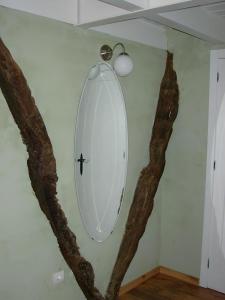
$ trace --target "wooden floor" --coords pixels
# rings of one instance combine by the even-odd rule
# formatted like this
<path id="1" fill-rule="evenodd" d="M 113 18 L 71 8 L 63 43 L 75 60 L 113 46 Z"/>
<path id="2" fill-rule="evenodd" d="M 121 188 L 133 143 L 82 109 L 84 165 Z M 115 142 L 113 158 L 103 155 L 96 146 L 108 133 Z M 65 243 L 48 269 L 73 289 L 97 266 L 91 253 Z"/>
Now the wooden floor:
<path id="1" fill-rule="evenodd" d="M 165 275 L 159 274 L 143 284 L 124 295 L 119 298 L 119 300 L 194 300 L 198 299 L 203 300 L 225 300 L 225 295 L 208 289 L 201 288 L 167 276 Z"/>

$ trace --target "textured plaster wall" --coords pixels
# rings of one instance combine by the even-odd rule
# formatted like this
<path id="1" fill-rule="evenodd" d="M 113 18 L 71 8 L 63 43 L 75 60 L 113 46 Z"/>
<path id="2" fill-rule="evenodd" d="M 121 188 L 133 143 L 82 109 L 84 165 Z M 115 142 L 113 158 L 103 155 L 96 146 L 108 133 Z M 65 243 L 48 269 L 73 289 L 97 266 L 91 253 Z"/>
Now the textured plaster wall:
<path id="1" fill-rule="evenodd" d="M 0 7 L 0 35 L 23 70 L 44 120 L 50 137 L 52 141 L 57 163 L 59 181 L 58 186 L 58 196 L 68 218 L 71 228 L 76 232 L 81 251 L 92 263 L 96 272 L 96 284 L 102 291 L 106 287 L 122 236 L 125 222 L 139 172 L 148 160 L 148 146 L 161 78 L 164 70 L 165 53 L 159 50 L 134 43 L 124 41 L 127 49 L 134 61 L 135 69 L 130 76 L 121 80 L 125 98 L 128 118 L 129 140 L 129 159 L 126 191 L 120 216 L 114 232 L 103 245 L 90 240 L 82 225 L 78 210 L 74 187 L 73 146 L 75 119 L 83 82 L 88 69 L 93 64 L 99 60 L 98 51 L 103 42 L 112 45 L 116 41 L 104 35 L 86 31 L 62 23 Z M 84 298 L 71 273 L 65 264 L 59 252 L 55 239 L 47 221 L 40 209 L 31 188 L 26 165 L 27 154 L 18 130 L 9 112 L 2 94 L 0 95 L 0 206 L 0 299 L 9 300 L 40 300 L 75 299 L 80 300 Z M 160 208 L 158 200 L 137 254 L 126 277 L 126 282 L 148 271 L 159 264 L 160 224 Z M 59 286 L 53 287 L 50 280 L 53 273 L 61 269 L 65 270 L 65 282 Z"/>
<path id="2" fill-rule="evenodd" d="M 178 116 L 174 126 L 174 131 L 167 152 L 167 163 L 162 180 L 162 188 L 161 193 L 162 197 L 161 208 L 161 229 L 160 264 L 185 273 L 199 277 L 200 271 L 201 251 L 203 216 L 205 180 L 207 145 L 207 135 L 209 87 L 209 45 L 200 40 L 181 33 L 170 30 L 168 32 L 168 42 L 169 48 L 174 54 L 174 58 L 175 68 L 177 72 L 180 91 L 180 104 Z"/>
<path id="3" fill-rule="evenodd" d="M 139 172 L 148 161 L 148 147 L 161 78 L 163 74 L 165 53 L 159 50 L 123 40 L 134 61 L 135 69 L 129 77 L 120 79 L 125 98 L 128 119 L 129 141 L 129 159 L 126 191 L 121 213 L 113 234 L 105 243 L 99 244 L 89 239 L 82 225 L 78 210 L 74 186 L 73 165 L 73 141 L 76 113 L 83 82 L 89 67 L 99 60 L 98 51 L 103 43 L 113 44 L 117 41 L 108 36 L 76 28 L 62 23 L 0 7 L 0 34 L 24 72 L 43 117 L 52 141 L 57 162 L 59 180 L 58 187 L 58 195 L 69 221 L 71 228 L 76 232 L 81 251 L 92 263 L 96 272 L 96 284 L 103 291 L 107 284 L 123 232 L 125 222 Z M 181 93 L 179 114 L 174 127 L 174 131 L 167 153 L 167 163 L 157 196 L 155 208 L 134 260 L 124 281 L 129 281 L 160 264 L 191 275 L 199 276 L 201 247 L 206 151 L 208 106 L 209 47 L 206 43 L 184 34 L 168 30 L 168 48 L 174 52 L 175 64 Z M 27 154 L 18 130 L 9 112 L 2 94 L 0 94 L 0 187 L 1 194 L 0 227 L 0 299 L 9 300 L 19 299 L 28 300 L 75 299 L 80 300 L 84 298 L 71 273 L 65 264 L 60 254 L 54 237 L 45 218 L 40 210 L 31 188 L 26 165 Z M 65 270 L 65 282 L 56 288 L 51 285 L 51 274 L 61 269 Z"/>

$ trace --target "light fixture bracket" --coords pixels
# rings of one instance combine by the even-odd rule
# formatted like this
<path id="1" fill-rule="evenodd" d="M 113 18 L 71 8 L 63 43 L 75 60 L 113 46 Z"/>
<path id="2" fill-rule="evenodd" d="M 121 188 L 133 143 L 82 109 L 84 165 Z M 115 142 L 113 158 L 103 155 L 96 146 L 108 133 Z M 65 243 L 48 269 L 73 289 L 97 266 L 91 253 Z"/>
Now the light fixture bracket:
<path id="1" fill-rule="evenodd" d="M 105 61 L 107 61 L 111 60 L 113 53 L 113 51 L 111 47 L 107 45 L 103 45 L 100 49 L 100 54 L 101 58 Z"/>
<path id="2" fill-rule="evenodd" d="M 121 54 L 125 55 L 129 55 L 125 52 L 125 48 L 123 44 L 121 43 L 116 43 L 113 47 L 112 49 L 110 46 L 106 45 L 106 44 L 101 47 L 100 50 L 100 55 L 104 61 L 108 61 L 111 60 L 112 57 L 115 49 L 116 47 L 121 46 L 122 50 L 123 51 L 119 54 L 121 55 Z"/>

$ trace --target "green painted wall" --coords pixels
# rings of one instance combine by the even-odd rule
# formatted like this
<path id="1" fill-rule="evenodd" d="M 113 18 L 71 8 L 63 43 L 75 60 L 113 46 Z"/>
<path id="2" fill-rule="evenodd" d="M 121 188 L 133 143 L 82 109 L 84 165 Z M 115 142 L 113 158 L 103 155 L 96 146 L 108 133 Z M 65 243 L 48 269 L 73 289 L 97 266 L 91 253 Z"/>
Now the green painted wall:
<path id="1" fill-rule="evenodd" d="M 126 219 L 139 173 L 148 160 L 148 147 L 158 95 L 160 82 L 163 74 L 165 54 L 163 51 L 131 42 L 123 41 L 134 62 L 135 69 L 129 77 L 120 79 L 125 98 L 128 119 L 129 141 L 129 159 L 126 191 L 121 213 L 113 234 L 102 245 L 90 240 L 82 225 L 78 210 L 74 186 L 73 165 L 73 140 L 76 114 L 83 81 L 90 66 L 99 61 L 98 51 L 101 45 L 105 43 L 112 45 L 116 40 L 109 36 L 76 28 L 70 25 L 0 7 L 0 34 L 24 72 L 43 117 L 53 144 L 57 165 L 59 179 L 58 188 L 58 196 L 68 218 L 71 228 L 76 232 L 81 251 L 92 263 L 96 272 L 96 284 L 103 292 L 107 284 L 124 229 Z M 185 34 L 168 30 L 168 48 L 174 52 L 175 66 L 177 72 L 180 89 L 180 108 L 167 154 L 167 164 L 156 200 L 155 208 L 134 260 L 125 278 L 126 283 L 160 264 L 191 275 L 199 276 L 202 232 L 206 154 L 208 107 L 209 45 Z M 5 300 L 74 299 L 80 300 L 84 298 L 59 252 L 56 241 L 45 217 L 40 210 L 31 188 L 26 165 L 27 154 L 18 130 L 9 112 L 2 94 L 0 94 L 0 183 L 1 199 L 0 222 L 0 298 Z M 54 288 L 51 283 L 51 275 L 62 268 L 65 272 L 65 282 Z"/>
<path id="2" fill-rule="evenodd" d="M 161 78 L 163 73 L 165 52 L 131 42 L 124 42 L 128 51 L 133 58 L 135 68 L 132 74 L 121 81 L 125 97 L 128 117 L 129 141 L 129 164 L 126 191 L 121 213 L 114 232 L 103 245 L 90 240 L 84 229 L 79 215 L 74 188 L 73 161 L 73 143 L 75 120 L 79 99 L 83 82 L 88 69 L 91 65 L 99 61 L 98 51 L 103 42 L 112 45 L 116 41 L 104 35 L 86 31 L 55 21 L 7 9 L 0 7 L 0 34 L 4 41 L 23 70 L 44 120 L 55 151 L 59 179 L 58 188 L 58 196 L 68 218 L 71 228 L 76 232 L 81 251 L 92 263 L 96 272 L 96 284 L 102 291 L 106 287 L 122 236 L 125 222 L 139 172 L 148 160 L 148 146 Z M 0 298 L 6 300 L 31 300 L 84 299 L 71 273 L 65 264 L 60 254 L 54 237 L 32 191 L 26 165 L 27 154 L 18 130 L 10 114 L 2 95 L 0 93 L 0 184 L 1 198 L 0 221 Z M 158 201 L 137 254 L 126 277 L 126 282 L 148 271 L 159 264 L 160 224 L 160 206 Z M 65 270 L 65 282 L 61 285 L 54 288 L 51 284 L 51 274 L 61 269 Z"/>
<path id="3" fill-rule="evenodd" d="M 208 88 L 209 82 L 209 46 L 204 42 L 185 34 L 169 30 L 168 33 L 168 42 L 169 48 L 174 54 L 174 58 L 175 68 L 177 72 L 180 91 L 180 102 L 179 113 L 174 128 L 174 132 L 167 153 L 167 165 L 162 179 L 161 216 L 161 229 L 160 264 L 185 273 L 199 277 L 200 271 L 201 249 L 203 217 L 207 143 L 208 104 L 209 94 Z"/>

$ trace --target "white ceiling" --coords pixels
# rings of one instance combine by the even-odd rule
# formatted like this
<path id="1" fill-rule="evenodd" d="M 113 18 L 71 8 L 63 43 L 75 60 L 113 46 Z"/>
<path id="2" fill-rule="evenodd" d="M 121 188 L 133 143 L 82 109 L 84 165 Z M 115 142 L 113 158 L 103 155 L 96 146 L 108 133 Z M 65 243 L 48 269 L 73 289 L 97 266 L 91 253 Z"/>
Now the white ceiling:
<path id="1" fill-rule="evenodd" d="M 224 19 L 225 19 L 225 3 L 218 3 L 216 4 L 205 6 L 205 8 L 208 12 L 209 13 L 213 14 L 218 17 L 220 17 Z"/>
<path id="2" fill-rule="evenodd" d="M 100 26 L 93 27 L 90 29 L 111 35 L 118 38 L 130 40 L 157 48 L 163 49 L 167 49 L 167 40 L 166 31 L 163 26 L 157 25 L 145 19 L 132 19 L 132 20 L 113 23 Z"/>
<path id="3" fill-rule="evenodd" d="M 37 0 L 0 0 L 0 5 L 55 19 L 75 25 L 100 31 L 122 38 L 126 38 L 135 41 L 161 48 L 166 48 L 166 36 L 162 26 L 166 26 L 188 33 L 204 40 L 216 43 L 225 43 L 225 0 Z M 159 24 L 160 26 L 154 25 Z"/>
<path id="4" fill-rule="evenodd" d="M 157 2 L 156 0 L 149 0 L 149 7 L 145 9 L 140 9 L 136 11 L 110 18 L 99 20 L 96 22 L 91 22 L 87 24 L 83 24 L 83 26 L 88 27 L 99 25 L 114 24 L 112 23 L 139 18 L 144 18 L 151 22 L 152 22 L 179 30 L 207 41 L 218 44 L 219 43 L 225 43 L 225 18 L 224 14 L 225 4 L 225 0 L 194 0 L 192 1 L 158 0 L 159 6 L 156 6 Z M 109 1 L 115 1 L 116 4 L 119 1 L 113 0 Z M 129 0 L 121 0 L 125 2 Z M 162 5 L 163 3 L 168 5 Z"/>

